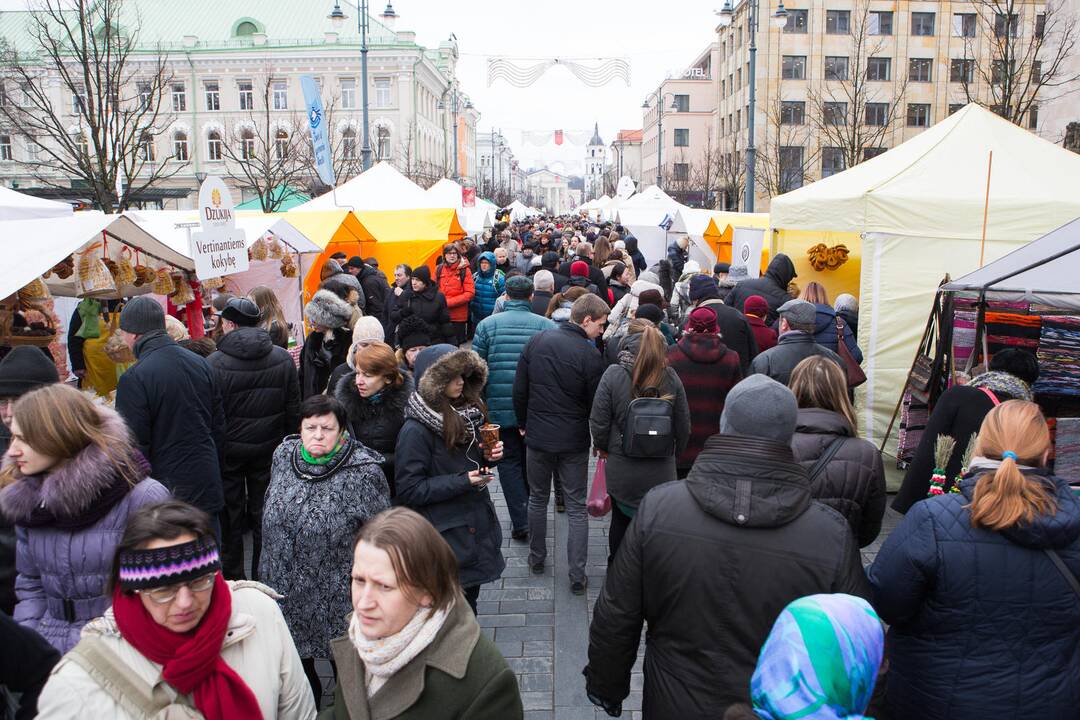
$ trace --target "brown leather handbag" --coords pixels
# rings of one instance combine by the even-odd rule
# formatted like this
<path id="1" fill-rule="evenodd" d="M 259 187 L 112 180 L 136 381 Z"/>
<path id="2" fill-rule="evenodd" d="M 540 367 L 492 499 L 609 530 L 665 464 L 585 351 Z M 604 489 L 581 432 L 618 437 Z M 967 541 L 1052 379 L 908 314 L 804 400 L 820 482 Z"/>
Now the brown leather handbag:
<path id="1" fill-rule="evenodd" d="M 844 362 L 848 387 L 853 388 L 859 386 L 867 381 L 867 376 L 846 345 L 844 338 L 844 332 L 847 326 L 838 314 L 835 318 L 837 338 L 837 352 Z"/>

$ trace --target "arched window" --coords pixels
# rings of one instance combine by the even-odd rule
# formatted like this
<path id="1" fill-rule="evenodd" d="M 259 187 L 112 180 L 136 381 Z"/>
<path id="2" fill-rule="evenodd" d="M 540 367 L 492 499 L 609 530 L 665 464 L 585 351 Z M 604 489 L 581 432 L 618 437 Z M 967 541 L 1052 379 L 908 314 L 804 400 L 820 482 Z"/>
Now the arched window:
<path id="1" fill-rule="evenodd" d="M 256 24 L 250 21 L 244 21 L 237 25 L 235 33 L 237 37 L 249 37 L 257 33 L 258 31 Z"/>
<path id="2" fill-rule="evenodd" d="M 241 133 L 241 156 L 243 160 L 251 160 L 255 158 L 255 136 L 253 131 L 249 128 L 244 128 Z"/>
<path id="3" fill-rule="evenodd" d="M 289 153 L 289 135 L 287 131 L 283 129 L 277 129 L 275 136 L 275 146 L 276 156 L 278 160 L 282 160 L 286 159 Z"/>
<path id="4" fill-rule="evenodd" d="M 174 159 L 180 162 L 184 162 L 188 161 L 189 157 L 187 132 L 182 131 L 178 131 L 173 134 L 173 153 Z"/>
<path id="5" fill-rule="evenodd" d="M 390 157 L 390 130 L 385 127 L 379 127 L 377 131 L 377 137 L 376 156 L 378 160 L 388 160 Z"/>
<path id="6" fill-rule="evenodd" d="M 220 132 L 216 130 L 211 130 L 207 136 L 207 158 L 211 161 L 221 161 L 223 158 L 223 145 Z"/>
<path id="7" fill-rule="evenodd" d="M 141 134 L 139 148 L 142 161 L 151 163 L 156 161 L 156 154 L 153 136 L 149 133 L 145 132 Z"/>
<path id="8" fill-rule="evenodd" d="M 342 152 L 343 158 L 350 160 L 355 159 L 357 150 L 356 141 L 356 133 L 354 129 L 350 128 L 346 128 L 342 134 Z"/>

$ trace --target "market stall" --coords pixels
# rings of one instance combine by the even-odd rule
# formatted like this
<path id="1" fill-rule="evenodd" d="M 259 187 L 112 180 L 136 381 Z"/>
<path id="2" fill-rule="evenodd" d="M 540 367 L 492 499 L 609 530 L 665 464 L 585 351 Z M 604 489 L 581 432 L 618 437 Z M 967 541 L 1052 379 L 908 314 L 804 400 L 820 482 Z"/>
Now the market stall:
<path id="1" fill-rule="evenodd" d="M 736 231 L 745 230 L 763 233 L 768 230 L 769 218 L 768 213 L 742 213 L 686 208 L 679 211 L 672 226 L 672 232 L 686 232 L 691 241 L 690 254 L 691 259 L 697 259 L 703 268 L 710 266 L 716 262 L 732 262 L 733 245 Z M 761 270 L 767 266 L 769 256 L 767 244 L 763 242 L 761 254 Z"/>
<path id="2" fill-rule="evenodd" d="M 70 216 L 73 212 L 72 206 L 68 203 L 54 201 L 29 195 L 0 186 L 0 221 L 40 219 Z"/>

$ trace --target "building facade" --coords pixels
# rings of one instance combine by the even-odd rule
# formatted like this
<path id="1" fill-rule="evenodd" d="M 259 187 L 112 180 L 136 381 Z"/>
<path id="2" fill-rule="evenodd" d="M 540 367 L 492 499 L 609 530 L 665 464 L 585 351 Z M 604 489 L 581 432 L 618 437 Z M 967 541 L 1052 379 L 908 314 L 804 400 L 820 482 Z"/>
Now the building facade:
<path id="1" fill-rule="evenodd" d="M 599 134 L 598 123 L 594 123 L 594 132 L 586 148 L 584 168 L 584 197 L 589 200 L 597 198 L 604 194 L 604 177 L 606 161 L 605 145 Z"/>
<path id="2" fill-rule="evenodd" d="M 555 215 L 569 213 L 576 204 L 571 197 L 567 176 L 545 169 L 530 172 L 527 176 L 527 197 L 533 206 Z"/>
<path id="3" fill-rule="evenodd" d="M 619 180 L 624 176 L 630 177 L 639 190 L 643 187 L 642 139 L 643 135 L 643 130 L 624 130 L 619 131 L 615 139 L 609 147 L 611 152 L 612 162 L 606 172 L 605 190 L 610 196 L 617 188 Z"/>
<path id="4" fill-rule="evenodd" d="M 301 76 L 312 76 L 321 89 L 340 184 L 359 171 L 363 144 L 359 30 L 355 14 L 336 27 L 327 14 L 333 5 L 325 2 L 272 0 L 257 4 L 236 0 L 189 0 L 184 3 L 132 0 L 124 5 L 136 47 L 129 61 L 134 83 L 163 56 L 170 76 L 162 106 L 167 116 L 159 134 L 147 140 L 145 152 L 151 163 L 174 164 L 172 176 L 159 182 L 162 187 L 189 188 L 193 193 L 175 204 L 180 208 L 193 207 L 200 178 L 220 174 L 246 200 L 253 195 L 237 165 L 254 152 L 255 137 L 267 135 L 279 151 L 300 147 L 299 140 L 290 145 L 289 138 L 299 132 L 309 144 Z M 454 119 L 458 122 L 458 174 L 464 184 L 475 184 L 477 173 L 475 143 L 479 112 L 462 92 L 453 103 L 458 53 L 456 41 L 446 40 L 435 49 L 418 45 L 414 32 L 395 29 L 397 15 L 370 18 L 368 44 L 369 143 L 373 162 L 386 159 L 422 185 L 453 175 Z M 0 182 L 25 188 L 37 184 L 27 167 L 18 163 L 30 153 L 23 142 L 22 146 L 0 159 Z M 4 12 L 0 14 L 0 35 L 20 50 L 33 53 L 26 12 Z M 79 132 L 73 93 L 54 78 L 49 87 L 56 107 L 69 116 L 72 132 Z M 129 90 L 133 98 L 142 92 L 141 87 Z"/>
<path id="5" fill-rule="evenodd" d="M 493 199 L 497 197 L 513 198 L 523 194 L 525 185 L 525 174 L 521 169 L 506 136 L 496 129 L 480 131 L 476 137 L 476 145 L 478 173 L 477 184 L 483 196 Z"/>

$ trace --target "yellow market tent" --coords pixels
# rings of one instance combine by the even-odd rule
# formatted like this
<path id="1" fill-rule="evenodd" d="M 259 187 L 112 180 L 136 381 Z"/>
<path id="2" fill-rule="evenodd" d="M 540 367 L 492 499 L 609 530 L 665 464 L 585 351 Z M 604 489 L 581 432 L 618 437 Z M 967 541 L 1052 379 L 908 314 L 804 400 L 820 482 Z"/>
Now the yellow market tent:
<path id="1" fill-rule="evenodd" d="M 882 438 L 905 380 L 937 285 L 946 272 L 959 277 L 999 257 L 1080 215 L 1080 156 L 1052 144 L 978 106 L 971 105 L 888 152 L 838 174 L 773 199 L 770 209 L 775 251 L 789 253 L 799 269 L 799 284 L 828 275 L 803 274 L 806 246 L 822 242 L 830 246 L 842 241 L 852 252 L 848 265 L 859 265 L 861 318 L 858 339 L 865 352 L 868 381 L 859 391 L 864 431 L 871 438 Z M 834 293 L 844 285 L 834 282 L 824 283 Z M 984 210 L 988 210 L 983 245 Z"/>
<path id="2" fill-rule="evenodd" d="M 705 227 L 701 232 L 702 240 L 713 254 L 714 262 L 731 262 L 734 233 L 735 228 L 757 229 L 767 232 L 769 225 L 769 215 L 765 213 L 746 213 L 703 210 L 691 211 L 686 219 L 691 240 L 695 240 L 694 226 L 703 219 L 707 220 Z M 769 259 L 767 244 L 764 245 L 761 262 L 761 271 L 763 274 Z M 700 213 L 707 213 L 706 216 L 693 216 Z"/>

